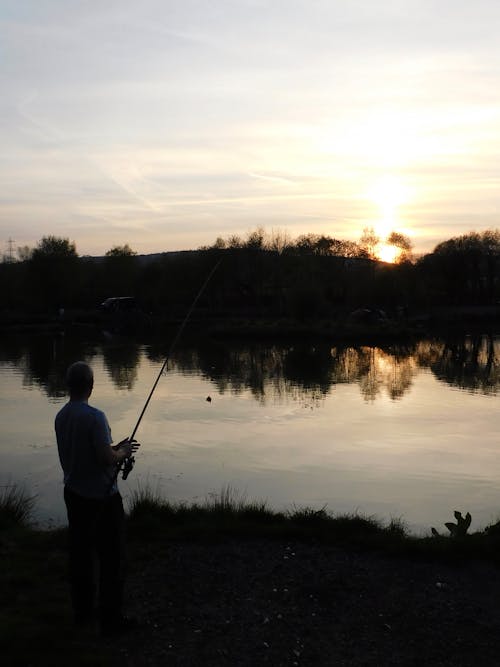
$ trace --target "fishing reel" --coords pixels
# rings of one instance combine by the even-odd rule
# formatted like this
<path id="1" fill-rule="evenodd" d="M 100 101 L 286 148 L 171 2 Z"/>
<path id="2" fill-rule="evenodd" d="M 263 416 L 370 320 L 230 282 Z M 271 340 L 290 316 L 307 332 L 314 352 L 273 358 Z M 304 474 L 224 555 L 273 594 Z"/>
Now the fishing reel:
<path id="1" fill-rule="evenodd" d="M 135 459 L 133 455 L 130 457 L 125 459 L 123 464 L 122 475 L 122 480 L 126 480 L 133 468 L 135 463 Z"/>

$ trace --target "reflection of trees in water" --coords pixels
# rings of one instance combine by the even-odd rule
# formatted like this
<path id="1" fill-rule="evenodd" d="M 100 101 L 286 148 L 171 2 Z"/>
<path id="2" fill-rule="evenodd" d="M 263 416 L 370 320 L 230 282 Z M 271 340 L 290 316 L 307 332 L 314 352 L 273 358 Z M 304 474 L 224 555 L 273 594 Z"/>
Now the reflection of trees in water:
<path id="1" fill-rule="evenodd" d="M 58 398 L 65 396 L 67 392 L 65 379 L 67 367 L 76 360 L 88 361 L 95 355 L 95 347 L 91 344 L 82 340 L 61 335 L 50 336 L 44 335 L 5 341 L 2 347 L 4 351 L 3 356 L 14 362 L 22 372 L 24 387 L 40 386 L 49 397 Z"/>
<path id="2" fill-rule="evenodd" d="M 141 350 L 138 344 L 130 340 L 127 340 L 117 344 L 103 346 L 103 355 L 104 365 L 113 383 L 118 389 L 131 391 L 133 388 L 137 379 L 138 367 L 141 356 Z"/>
<path id="3" fill-rule="evenodd" d="M 219 393 L 223 394 L 229 392 L 237 395 L 249 389 L 254 397 L 261 402 L 270 399 L 278 401 L 300 395 L 304 401 L 315 401 L 320 391 L 315 383 L 308 386 L 299 384 L 287 376 L 284 367 L 286 360 L 285 349 L 270 345 L 233 346 L 212 344 L 202 346 L 196 350 L 181 350 L 176 352 L 169 366 L 183 372 L 198 371 L 215 385 Z"/>
<path id="4" fill-rule="evenodd" d="M 85 361 L 91 364 L 98 351 L 98 345 L 81 338 L 61 335 L 50 336 L 46 335 L 14 339 L 3 339 L 1 362 L 7 361 L 22 370 L 23 382 L 24 387 L 40 386 L 51 398 L 60 398 L 66 396 L 67 392 L 65 377 L 68 366 L 78 360 Z M 104 364 L 115 386 L 121 389 L 132 390 L 137 377 L 137 371 L 140 360 L 140 348 L 136 343 L 129 341 L 122 343 L 103 346 Z"/>
<path id="5" fill-rule="evenodd" d="M 355 382 L 359 384 L 362 394 L 366 400 L 374 400 L 385 391 L 390 398 L 394 400 L 401 398 L 411 386 L 418 369 L 412 354 L 413 349 L 402 346 L 396 346 L 388 350 L 377 347 L 355 347 L 332 348 L 332 355 L 335 360 L 336 382 L 350 383 Z"/>
<path id="6" fill-rule="evenodd" d="M 169 366 L 185 373 L 198 370 L 215 385 L 220 393 L 230 392 L 238 394 L 249 388 L 257 400 L 263 402 L 269 400 L 280 402 L 287 400 L 298 400 L 308 407 L 318 405 L 336 384 L 358 382 L 365 400 L 373 400 L 384 391 L 394 400 L 400 398 L 409 388 L 418 369 L 412 354 L 413 348 L 393 348 L 387 351 L 374 347 L 356 347 L 302 344 L 283 346 L 267 345 L 252 345 L 246 346 L 209 344 L 198 349 L 182 350 L 175 353 Z"/>
<path id="7" fill-rule="evenodd" d="M 68 366 L 78 360 L 87 361 L 90 365 L 98 350 L 98 345 L 81 338 L 61 335 L 56 336 L 36 336 L 17 341 L 12 339 L 3 348 L 3 356 L 22 370 L 24 387 L 30 387 L 36 384 L 43 388 L 48 396 L 56 398 L 64 397 L 67 393 L 65 377 Z M 133 341 L 127 340 L 107 344 L 102 348 L 105 368 L 116 387 L 120 389 L 132 390 L 136 381 L 141 354 L 140 347 Z"/>
<path id="8" fill-rule="evenodd" d="M 477 335 L 445 342 L 435 341 L 419 343 L 417 354 L 420 365 L 429 366 L 437 378 L 453 386 L 468 390 L 485 394 L 496 394 L 500 385 L 500 340 L 490 336 Z"/>
<path id="9" fill-rule="evenodd" d="M 214 384 L 219 392 L 239 394 L 248 389 L 259 402 L 281 402 L 293 400 L 312 407 L 321 403 L 334 386 L 341 383 L 357 383 L 365 400 L 373 400 L 385 394 L 393 400 L 401 398 L 410 388 L 419 368 L 429 367 L 438 379 L 454 386 L 487 394 L 496 394 L 500 385 L 500 339 L 484 336 L 475 336 L 453 341 L 425 340 L 407 346 L 393 345 L 389 347 L 309 345 L 303 343 L 294 345 L 248 344 L 206 342 L 198 347 L 179 347 L 168 366 L 184 373 L 200 373 Z M 49 397 L 61 397 L 66 394 L 65 375 L 67 367 L 76 360 L 85 360 L 91 363 L 99 347 L 82 339 L 59 336 L 36 336 L 29 338 L 3 339 L 1 349 L 0 362 L 12 364 L 21 369 L 25 386 L 40 385 Z M 142 348 L 133 341 L 114 342 L 103 346 L 104 365 L 115 386 L 124 390 L 132 390 L 136 381 Z M 148 358 L 161 364 L 167 351 L 165 346 L 147 347 Z"/>

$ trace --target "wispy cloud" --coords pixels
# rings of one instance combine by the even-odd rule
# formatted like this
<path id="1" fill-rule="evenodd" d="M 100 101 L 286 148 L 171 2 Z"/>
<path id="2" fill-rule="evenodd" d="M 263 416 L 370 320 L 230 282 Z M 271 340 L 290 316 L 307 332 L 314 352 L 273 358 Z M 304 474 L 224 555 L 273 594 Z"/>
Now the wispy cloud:
<path id="1" fill-rule="evenodd" d="M 220 233 L 244 234 L 250 226 L 285 226 L 291 234 L 320 231 L 353 238 L 376 217 L 376 207 L 366 197 L 373 181 L 394 174 L 415 191 L 415 199 L 400 208 L 400 227 L 411 228 L 418 246 L 428 249 L 438 236 L 452 235 L 456 229 L 492 226 L 500 203 L 497 157 L 500 147 L 500 53 L 497 46 L 500 5 L 495 1 L 408 0 L 398 3 L 339 2 L 292 0 L 285 5 L 267 0 L 162 1 L 158 0 L 70 3 L 58 1 L 3 2 L 0 8 L 0 37 L 3 47 L 0 111 L 2 150 L 0 157 L 0 235 L 17 237 L 22 229 L 23 242 L 34 243 L 46 230 L 48 219 L 54 231 L 73 230 L 81 252 L 97 253 L 120 241 L 117 235 L 128 229 L 128 242 L 146 251 L 162 245 L 184 247 L 209 243 Z"/>
<path id="2" fill-rule="evenodd" d="M 292 179 L 282 176 L 275 175 L 271 174 L 265 174 L 253 172 L 249 172 L 249 176 L 256 179 L 284 185 L 293 185 L 295 181 Z"/>

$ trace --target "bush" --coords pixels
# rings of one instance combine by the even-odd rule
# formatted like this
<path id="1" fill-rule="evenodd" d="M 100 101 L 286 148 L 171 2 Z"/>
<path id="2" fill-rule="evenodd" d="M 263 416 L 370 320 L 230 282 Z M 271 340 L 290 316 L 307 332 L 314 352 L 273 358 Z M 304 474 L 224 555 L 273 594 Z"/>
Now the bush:
<path id="1" fill-rule="evenodd" d="M 36 496 L 29 496 L 24 488 L 13 484 L 4 487 L 0 492 L 0 529 L 4 529 L 8 527 L 16 525 L 21 526 L 26 526 L 31 523 Z"/>

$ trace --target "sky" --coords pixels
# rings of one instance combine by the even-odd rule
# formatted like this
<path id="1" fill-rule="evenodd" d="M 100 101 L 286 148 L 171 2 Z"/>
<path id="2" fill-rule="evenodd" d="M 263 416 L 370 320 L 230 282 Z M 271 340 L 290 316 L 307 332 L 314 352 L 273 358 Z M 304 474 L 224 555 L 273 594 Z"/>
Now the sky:
<path id="1" fill-rule="evenodd" d="M 75 241 L 79 254 L 99 255 L 116 245 L 128 244 L 139 253 L 196 248 L 233 235 L 244 237 L 260 226 L 270 234 L 286 232 L 292 239 L 307 232 L 358 241 L 364 228 L 373 227 L 382 238 L 394 229 L 410 236 L 417 252 L 429 252 L 439 242 L 461 234 L 500 227 L 500 2 L 494 0 L 171 0 L 0 0 L 0 243 L 32 246 L 49 233 Z"/>

